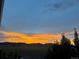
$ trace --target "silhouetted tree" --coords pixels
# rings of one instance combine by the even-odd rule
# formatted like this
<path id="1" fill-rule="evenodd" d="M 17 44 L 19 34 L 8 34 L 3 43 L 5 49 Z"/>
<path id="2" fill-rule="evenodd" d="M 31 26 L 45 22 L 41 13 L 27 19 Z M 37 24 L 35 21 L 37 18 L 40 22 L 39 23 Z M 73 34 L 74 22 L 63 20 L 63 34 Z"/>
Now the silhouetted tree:
<path id="1" fill-rule="evenodd" d="M 70 40 L 65 37 L 64 34 L 62 34 L 61 45 L 57 45 L 57 44 L 52 45 L 52 51 L 49 47 L 48 52 L 47 59 L 60 59 L 58 58 L 63 59 L 70 59 L 71 57 L 70 48 L 71 50 L 70 45 Z"/>
<path id="2" fill-rule="evenodd" d="M 71 48 L 71 44 L 70 40 L 65 37 L 64 34 L 62 34 L 61 45 L 62 46 L 61 51 L 61 55 L 66 58 L 62 58 L 65 59 L 70 59 L 71 57 L 71 51 L 70 53 Z"/>
<path id="3" fill-rule="evenodd" d="M 79 42 L 78 35 L 76 28 L 74 28 L 74 40 L 75 46 L 79 46 Z"/>
<path id="4" fill-rule="evenodd" d="M 79 56 L 79 41 L 78 34 L 76 28 L 74 28 L 74 41 L 78 54 L 78 58 Z"/>
<path id="5" fill-rule="evenodd" d="M 64 34 L 62 34 L 61 45 L 65 46 L 69 46 L 70 44 L 70 40 L 65 37 Z"/>

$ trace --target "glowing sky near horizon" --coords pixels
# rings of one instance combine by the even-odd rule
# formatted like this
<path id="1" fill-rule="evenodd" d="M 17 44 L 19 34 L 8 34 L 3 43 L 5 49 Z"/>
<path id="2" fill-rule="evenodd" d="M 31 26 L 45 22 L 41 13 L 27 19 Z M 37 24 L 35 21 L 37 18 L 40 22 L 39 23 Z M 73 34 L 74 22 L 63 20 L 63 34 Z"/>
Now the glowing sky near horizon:
<path id="1" fill-rule="evenodd" d="M 71 31 L 76 25 L 77 29 L 79 26 L 78 21 L 79 23 L 79 0 L 6 0 L 5 3 L 4 10 L 3 19 L 3 23 L 2 21 L 3 26 L 6 31 L 14 31 L 18 32 L 31 33 L 53 33 Z"/>

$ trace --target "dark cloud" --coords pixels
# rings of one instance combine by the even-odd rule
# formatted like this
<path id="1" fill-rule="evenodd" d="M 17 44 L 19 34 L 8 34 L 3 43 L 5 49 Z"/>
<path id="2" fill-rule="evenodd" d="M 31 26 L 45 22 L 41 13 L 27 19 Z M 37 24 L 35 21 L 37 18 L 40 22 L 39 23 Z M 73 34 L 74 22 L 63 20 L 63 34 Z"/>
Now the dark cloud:
<path id="1" fill-rule="evenodd" d="M 51 3 L 50 3 L 47 5 L 48 11 L 53 11 L 60 10 L 64 10 L 75 5 L 79 3 L 79 0 L 62 0 L 61 2 Z"/>

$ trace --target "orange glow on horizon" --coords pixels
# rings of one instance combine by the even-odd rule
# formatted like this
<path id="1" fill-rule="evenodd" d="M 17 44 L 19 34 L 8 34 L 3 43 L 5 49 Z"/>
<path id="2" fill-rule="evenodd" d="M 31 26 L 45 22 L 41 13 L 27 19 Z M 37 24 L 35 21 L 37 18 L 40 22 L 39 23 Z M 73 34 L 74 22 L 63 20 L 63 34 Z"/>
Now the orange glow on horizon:
<path id="1" fill-rule="evenodd" d="M 4 42 L 9 42 L 22 43 L 30 44 L 33 43 L 39 43 L 44 44 L 49 43 L 60 44 L 61 34 L 34 34 L 30 36 L 26 34 L 19 33 L 13 32 L 0 32 L 0 33 L 5 34 L 3 35 L 7 37 L 4 38 Z M 72 45 L 74 45 L 73 41 L 71 40 L 70 40 Z"/>

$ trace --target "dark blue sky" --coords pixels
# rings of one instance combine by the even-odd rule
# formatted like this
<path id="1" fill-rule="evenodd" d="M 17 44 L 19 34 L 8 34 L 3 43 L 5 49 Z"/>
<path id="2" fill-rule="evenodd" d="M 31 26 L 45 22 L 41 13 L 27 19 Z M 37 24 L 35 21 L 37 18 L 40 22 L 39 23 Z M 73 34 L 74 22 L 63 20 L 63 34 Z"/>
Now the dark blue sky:
<path id="1" fill-rule="evenodd" d="M 2 24 L 3 24 L 5 30 L 10 31 L 22 32 L 29 33 L 56 33 L 60 32 L 59 33 L 63 32 L 70 31 L 75 27 L 79 28 L 77 27 L 79 27 L 79 0 L 6 0 L 5 3 L 4 9 L 3 20 Z"/>

